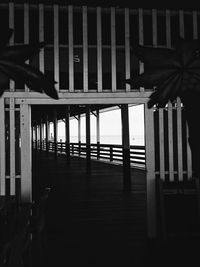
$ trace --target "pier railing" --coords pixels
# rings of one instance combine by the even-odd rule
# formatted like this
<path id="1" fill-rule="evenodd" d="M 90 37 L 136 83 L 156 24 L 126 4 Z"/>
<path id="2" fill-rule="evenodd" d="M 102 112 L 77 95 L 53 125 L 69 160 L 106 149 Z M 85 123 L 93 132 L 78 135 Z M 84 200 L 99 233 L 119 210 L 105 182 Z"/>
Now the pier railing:
<path id="1" fill-rule="evenodd" d="M 89 148 L 91 158 L 94 159 L 99 160 L 103 160 L 107 162 L 109 162 L 121 164 L 123 163 L 123 147 L 122 145 L 110 144 L 102 144 L 92 143 Z M 66 142 L 58 142 L 56 143 L 52 141 L 47 141 L 49 142 L 44 141 L 40 142 L 41 141 L 34 141 L 33 144 L 33 148 L 43 150 L 50 152 L 55 152 L 59 154 L 66 154 L 67 152 Z M 145 146 L 130 146 L 130 163 L 132 167 L 145 168 Z M 86 143 L 82 143 L 78 142 L 80 143 L 70 143 L 69 146 L 70 155 L 75 156 L 86 157 L 87 151 L 87 147 Z"/>

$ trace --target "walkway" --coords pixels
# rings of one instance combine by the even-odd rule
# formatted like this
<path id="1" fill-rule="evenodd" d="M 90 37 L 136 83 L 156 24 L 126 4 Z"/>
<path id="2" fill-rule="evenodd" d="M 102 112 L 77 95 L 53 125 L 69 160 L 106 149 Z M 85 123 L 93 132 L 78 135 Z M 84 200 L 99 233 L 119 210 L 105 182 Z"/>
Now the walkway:
<path id="1" fill-rule="evenodd" d="M 138 170 L 132 170 L 132 189 L 130 193 L 123 193 L 122 167 L 97 161 L 92 161 L 90 174 L 86 172 L 86 162 L 84 158 L 73 157 L 69 166 L 67 164 L 64 156 L 59 156 L 56 161 L 53 154 L 49 153 L 47 157 L 45 152 L 33 152 L 33 179 L 35 180 L 33 190 L 37 185 L 37 192 L 42 192 L 42 187 L 49 184 L 52 188 L 50 195 L 47 214 L 48 249 L 47 262 L 47 266 L 65 266 L 76 267 L 80 266 L 93 267 L 115 266 L 117 267 L 136 266 L 144 266 L 145 256 L 146 233 L 145 172 Z"/>

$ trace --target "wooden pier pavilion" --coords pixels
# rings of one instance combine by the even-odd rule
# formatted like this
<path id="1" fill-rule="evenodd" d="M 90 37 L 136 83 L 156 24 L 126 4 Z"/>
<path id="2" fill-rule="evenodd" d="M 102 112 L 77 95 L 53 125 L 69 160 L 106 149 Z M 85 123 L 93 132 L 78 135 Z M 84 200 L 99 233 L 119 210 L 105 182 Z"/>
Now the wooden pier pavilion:
<path id="1" fill-rule="evenodd" d="M 192 163 L 191 152 L 187 141 L 188 133 L 184 115 L 184 108 L 179 98 L 173 103 L 168 103 L 165 108 L 156 108 L 148 109 L 147 101 L 154 88 L 133 88 L 124 82 L 124 80 L 144 71 L 144 65 L 136 59 L 131 46 L 132 42 L 157 47 L 173 47 L 177 37 L 198 38 L 199 34 L 199 11 L 162 9 L 149 9 L 129 7 L 76 5 L 59 3 L 48 4 L 44 2 L 0 1 L 0 19 L 1 25 L 14 29 L 14 34 L 10 40 L 10 44 L 30 43 L 45 41 L 46 45 L 37 56 L 28 63 L 37 67 L 56 82 L 56 89 L 59 96 L 59 100 L 54 100 L 43 94 L 34 92 L 19 82 L 12 81 L 0 99 L 0 193 L 2 198 L 16 197 L 20 203 L 31 203 L 35 201 L 33 191 L 34 183 L 39 184 L 43 178 L 37 181 L 37 172 L 32 152 L 38 147 L 50 153 L 49 149 L 54 150 L 54 156 L 58 156 L 61 149 L 57 139 L 57 119 L 64 119 L 66 126 L 66 142 L 63 146 L 65 151 L 66 162 L 79 165 L 78 159 L 71 159 L 72 149 L 70 138 L 69 117 L 76 116 L 78 120 L 81 114 L 86 113 L 86 142 L 84 150 L 79 143 L 76 151 L 78 156 L 79 150 L 85 151 L 86 161 L 86 170 L 90 170 L 94 164 L 92 154 L 94 148 L 97 158 L 100 151 L 99 130 L 97 129 L 97 143 L 92 146 L 90 135 L 90 113 L 94 113 L 98 121 L 100 109 L 107 107 L 120 106 L 122 117 L 122 133 L 121 162 L 123 163 L 122 182 L 120 189 L 125 192 L 119 197 L 126 198 L 127 192 L 136 191 L 139 172 L 131 168 L 131 160 L 137 159 L 137 153 L 132 157 L 130 152 L 128 104 L 144 104 L 145 133 L 144 166 L 142 177 L 143 188 L 141 193 L 145 195 L 139 220 L 143 218 L 142 228 L 144 226 L 148 240 L 157 238 L 160 233 L 164 233 L 162 189 L 163 184 L 172 185 L 190 182 L 192 175 Z M 54 122 L 54 141 L 51 149 L 49 141 L 49 122 Z M 105 188 L 102 183 L 96 189 L 100 195 L 106 195 Z M 120 202 L 120 204 L 126 203 L 131 209 L 135 198 L 134 193 L 128 202 Z M 52 168 L 53 183 L 58 183 L 57 174 Z M 77 189 L 88 181 L 84 177 L 83 181 L 77 180 Z M 128 230 L 133 231 L 134 222 L 125 232 L 123 238 L 128 237 Z M 119 166 L 109 164 L 109 168 L 114 168 L 117 176 Z M 103 169 L 97 169 L 95 180 L 101 173 Z M 99 204 L 93 199 L 89 206 Z M 69 176 L 71 180 L 76 175 L 72 172 Z M 115 185 L 111 182 L 113 197 Z M 46 169 L 50 168 L 54 165 L 48 163 Z M 86 205 L 87 197 L 83 203 L 79 205 Z M 157 206 L 159 198 L 161 204 Z M 134 203 L 133 210 L 137 208 Z M 64 195 L 61 200 L 66 200 Z M 197 183 L 195 189 L 199 189 Z"/>

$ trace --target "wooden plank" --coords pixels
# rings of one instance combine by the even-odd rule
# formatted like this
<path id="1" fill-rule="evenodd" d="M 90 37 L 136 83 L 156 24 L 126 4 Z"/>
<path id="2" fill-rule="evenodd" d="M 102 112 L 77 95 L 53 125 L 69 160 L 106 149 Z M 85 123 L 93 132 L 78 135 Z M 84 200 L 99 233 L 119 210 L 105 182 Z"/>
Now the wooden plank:
<path id="1" fill-rule="evenodd" d="M 96 112 L 96 133 L 97 143 L 100 143 L 100 114 L 98 109 Z"/>
<path id="2" fill-rule="evenodd" d="M 72 6 L 68 6 L 68 44 L 69 62 L 69 90 L 70 92 L 74 92 L 74 64 L 73 60 L 74 56 L 73 45 L 73 8 Z"/>
<path id="3" fill-rule="evenodd" d="M 29 43 L 29 5 L 28 3 L 24 3 L 24 43 L 27 44 Z M 27 86 L 26 84 L 25 87 L 25 91 L 27 92 L 31 91 L 30 90 Z M 26 62 L 28 65 L 29 61 L 29 60 L 27 60 Z"/>
<path id="4" fill-rule="evenodd" d="M 97 88 L 98 92 L 102 92 L 102 86 L 103 88 L 102 81 L 102 33 L 101 16 L 101 7 L 97 7 L 97 83 Z"/>
<path id="5" fill-rule="evenodd" d="M 87 164 L 86 162 L 87 171 L 89 171 L 91 166 L 91 151 L 90 147 L 91 139 L 91 128 L 90 115 L 91 109 L 90 111 L 90 107 L 88 104 L 86 107 L 86 122 L 85 120 L 86 124 L 86 160 Z"/>
<path id="6" fill-rule="evenodd" d="M 50 127 L 49 122 L 48 115 L 46 115 L 46 119 L 45 123 L 46 127 L 45 126 L 46 136 L 46 150 L 48 153 L 49 149 L 49 137 L 50 129 L 49 125 Z"/>
<path id="7" fill-rule="evenodd" d="M 54 139 L 55 153 L 55 157 L 57 157 L 57 148 L 58 132 L 58 124 L 57 115 L 57 111 L 58 110 L 54 109 L 53 114 L 53 127 Z"/>
<path id="8" fill-rule="evenodd" d="M 64 152 L 66 152 L 66 156 L 68 161 L 70 160 L 70 106 L 68 105 L 66 105 L 65 110 L 65 140 L 66 148 L 65 146 L 66 151 Z"/>
<path id="9" fill-rule="evenodd" d="M 164 118 L 163 109 L 159 108 L 158 113 L 159 111 L 159 152 L 160 168 L 160 177 L 163 181 L 165 178 L 165 163 L 164 146 Z"/>
<path id="10" fill-rule="evenodd" d="M 156 238 L 157 232 L 157 226 L 156 221 L 157 223 L 156 210 L 156 188 L 155 167 L 155 154 L 154 133 L 154 118 L 153 109 L 148 109 L 147 104 L 145 104 L 145 145 L 146 151 L 145 149 L 146 157 L 146 183 L 147 205 L 147 229 L 148 239 L 152 239 Z"/>
<path id="11" fill-rule="evenodd" d="M 157 11 L 158 10 L 154 9 L 152 11 L 152 26 L 153 40 L 153 46 L 157 47 L 155 46 L 157 46 Z"/>
<path id="12" fill-rule="evenodd" d="M 82 9 L 83 27 L 83 90 L 84 92 L 88 92 L 88 39 L 87 22 L 87 7 L 85 6 L 84 5 Z"/>
<path id="13" fill-rule="evenodd" d="M 39 4 L 39 41 L 42 42 L 44 41 L 44 6 L 43 4 Z M 44 49 L 43 47 L 40 51 L 39 56 L 39 66 L 40 72 L 41 70 L 44 74 Z"/>
<path id="14" fill-rule="evenodd" d="M 129 9 L 127 8 L 125 8 L 125 75 L 126 79 L 129 79 L 131 74 L 130 71 L 130 20 Z M 126 83 L 126 92 L 128 92 L 132 89 L 131 88 L 130 84 Z"/>
<path id="15" fill-rule="evenodd" d="M 6 188 L 5 179 L 5 117 L 4 102 L 4 98 L 0 98 L 0 195 L 5 195 Z"/>
<path id="16" fill-rule="evenodd" d="M 9 118 L 10 124 L 9 122 L 10 128 L 10 137 L 9 135 L 10 143 L 10 195 L 15 195 L 15 102 L 14 98 L 10 98 L 9 113 Z"/>
<path id="17" fill-rule="evenodd" d="M 78 116 L 78 142 L 81 142 L 81 117 L 79 113 Z"/>
<path id="18" fill-rule="evenodd" d="M 143 18 L 143 9 L 139 8 L 138 12 L 139 14 L 139 18 L 138 16 L 139 22 L 139 44 L 142 45 L 144 44 L 144 33 Z M 140 74 L 144 72 L 144 63 L 140 61 L 139 64 L 139 72 Z M 144 90 L 144 88 L 142 87 L 140 87 L 140 92 L 143 92 Z"/>
<path id="19" fill-rule="evenodd" d="M 169 165 L 169 181 L 174 181 L 174 157 L 173 138 L 173 119 L 172 115 L 173 109 L 171 102 L 168 102 L 167 116 L 168 118 L 168 145 L 169 153 L 168 157 Z M 171 46 L 171 22 L 170 11 L 168 10 L 166 10 L 166 42 L 167 48 L 170 48 Z"/>
<path id="20" fill-rule="evenodd" d="M 177 98 L 177 137 L 178 155 L 178 175 L 179 181 L 182 181 L 183 179 L 183 157 L 182 140 L 182 111 L 181 102 L 180 98 Z"/>
<path id="21" fill-rule="evenodd" d="M 31 152 L 32 154 L 31 147 L 31 109 L 29 105 L 25 104 L 21 104 L 20 107 L 20 122 L 21 142 L 21 201 L 27 203 L 31 203 L 32 201 L 32 171 L 31 173 L 32 167 L 32 163 Z"/>
<path id="22" fill-rule="evenodd" d="M 9 2 L 9 28 L 14 30 L 15 26 L 14 28 L 14 13 L 15 15 L 14 8 L 14 4 L 13 2 Z M 15 82 L 12 80 L 10 80 L 10 91 L 13 92 L 15 91 Z M 14 44 L 14 31 L 10 39 L 9 40 L 9 44 L 12 45 Z"/>
<path id="23" fill-rule="evenodd" d="M 173 126 L 172 113 L 173 111 L 171 102 L 168 102 L 168 140 L 169 158 L 169 179 L 170 181 L 174 181 L 174 156 L 173 149 L 174 151 L 173 144 Z"/>
<path id="24" fill-rule="evenodd" d="M 179 12 L 179 33 L 180 37 L 184 38 L 184 12 L 185 11 L 181 10 Z"/>
<path id="25" fill-rule="evenodd" d="M 57 4 L 55 4 L 53 5 L 54 17 L 54 80 L 56 81 L 55 88 L 58 93 L 59 91 L 60 86 L 59 83 L 60 83 L 59 80 L 59 8 Z"/>
<path id="26" fill-rule="evenodd" d="M 112 92 L 116 92 L 117 87 L 116 74 L 116 29 L 115 12 L 115 8 L 113 7 L 111 7 L 111 66 L 112 84 Z"/>
<path id="27" fill-rule="evenodd" d="M 193 11 L 192 13 L 193 25 L 193 38 L 196 39 L 198 38 L 198 26 L 197 15 L 197 11 Z"/>

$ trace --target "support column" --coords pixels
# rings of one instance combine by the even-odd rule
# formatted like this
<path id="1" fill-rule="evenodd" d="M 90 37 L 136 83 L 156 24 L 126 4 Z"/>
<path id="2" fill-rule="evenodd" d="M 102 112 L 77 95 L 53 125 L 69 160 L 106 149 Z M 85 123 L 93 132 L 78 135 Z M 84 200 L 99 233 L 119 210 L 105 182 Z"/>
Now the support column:
<path id="1" fill-rule="evenodd" d="M 100 155 L 100 117 L 99 110 L 97 110 L 96 113 L 96 131 L 97 145 L 97 159 L 99 159 Z"/>
<path id="2" fill-rule="evenodd" d="M 91 140 L 90 131 L 90 107 L 88 104 L 86 107 L 86 157 L 87 171 L 90 171 L 91 167 L 91 152 L 90 154 L 91 150 L 90 145 Z"/>
<path id="3" fill-rule="evenodd" d="M 42 151 L 43 145 L 43 123 L 42 119 L 41 119 L 39 127 L 40 129 L 40 151 Z"/>
<path id="4" fill-rule="evenodd" d="M 147 104 L 145 104 L 145 139 L 146 161 L 146 175 L 147 183 L 146 181 L 147 201 L 147 229 L 148 239 L 152 239 L 156 238 L 157 233 L 156 206 L 156 187 L 155 166 L 155 155 L 154 134 L 154 114 L 153 109 L 148 109 Z"/>
<path id="5" fill-rule="evenodd" d="M 57 157 L 57 134 L 58 130 L 57 132 L 58 127 L 57 116 L 57 112 L 55 108 L 53 118 L 53 123 L 54 137 L 54 150 L 55 148 L 54 153 L 56 159 Z"/>
<path id="6" fill-rule="evenodd" d="M 37 151 L 38 147 L 38 126 L 36 123 L 35 130 L 35 148 Z"/>
<path id="7" fill-rule="evenodd" d="M 32 168 L 31 147 L 31 109 L 29 105 L 25 104 L 21 104 L 20 107 L 20 122 L 21 142 L 21 202 L 26 203 L 31 203 L 32 201 L 32 171 L 31 173 Z"/>
<path id="8" fill-rule="evenodd" d="M 78 114 L 78 137 L 79 151 L 79 157 L 81 154 L 81 116 L 82 115 Z"/>
<path id="9" fill-rule="evenodd" d="M 131 191 L 131 177 L 130 158 L 130 150 L 129 131 L 129 119 L 128 108 L 128 104 L 122 104 L 121 107 L 122 128 L 122 138 L 123 156 L 123 178 L 124 190 L 127 191 Z"/>
<path id="10" fill-rule="evenodd" d="M 49 131 L 50 133 L 49 129 L 50 131 L 49 126 L 49 122 L 48 115 L 46 115 L 46 119 L 45 123 L 46 127 L 45 126 L 46 135 L 45 133 L 46 137 L 46 151 L 48 154 L 49 150 Z"/>
<path id="11" fill-rule="evenodd" d="M 67 163 L 70 163 L 70 125 L 69 121 L 70 117 L 70 107 L 68 104 L 65 109 L 65 138 L 66 142 L 65 140 L 66 144 L 66 155 Z"/>

